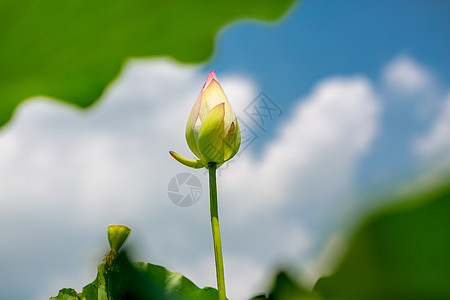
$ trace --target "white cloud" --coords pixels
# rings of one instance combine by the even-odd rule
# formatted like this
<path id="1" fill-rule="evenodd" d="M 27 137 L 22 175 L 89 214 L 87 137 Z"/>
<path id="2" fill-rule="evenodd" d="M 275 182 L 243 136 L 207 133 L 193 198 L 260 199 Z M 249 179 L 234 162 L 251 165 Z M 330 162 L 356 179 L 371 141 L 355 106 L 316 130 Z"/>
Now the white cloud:
<path id="1" fill-rule="evenodd" d="M 163 60 L 130 62 L 122 75 L 93 108 L 83 111 L 44 99 L 29 101 L 20 107 L 12 122 L 0 132 L 0 238 L 0 270 L 4 270 L 0 275 L 0 298 L 8 298 L 22 290 L 23 297 L 56 295 L 56 288 L 71 286 L 79 290 L 95 277 L 92 250 L 101 260 L 102 249 L 106 249 L 106 224 L 124 223 L 134 228 L 129 243 L 134 245 L 138 259 L 163 265 L 192 277 L 200 287 L 212 283 L 203 281 L 202 261 L 212 261 L 212 252 L 206 178 L 201 171 L 189 170 L 175 162 L 167 153 L 171 149 L 188 156 L 190 152 L 184 140 L 185 121 L 205 78 L 200 69 Z M 219 180 L 219 191 L 225 263 L 228 267 L 229 294 L 243 299 L 259 291 L 240 284 L 237 279 L 254 276 L 250 286 L 260 287 L 263 273 L 283 257 L 306 257 L 316 243 L 317 226 L 337 212 L 352 188 L 353 174 L 360 159 L 368 149 L 377 132 L 380 108 L 371 84 L 362 77 L 332 78 L 319 83 L 311 95 L 299 100 L 282 125 L 276 137 L 267 143 L 260 156 L 255 157 L 247 150 Z M 198 175 L 204 188 L 202 198 L 195 206 L 185 209 L 174 206 L 166 195 L 167 184 L 172 177 L 182 171 Z M 240 76 L 218 74 L 219 80 L 239 114 L 256 95 L 258 89 L 250 79 Z M 56 278 L 74 278 L 62 287 Z M 29 290 L 22 289 L 25 280 Z M 90 273 L 86 273 L 87 265 L 91 267 Z"/>
<path id="2" fill-rule="evenodd" d="M 405 55 L 403 55 L 396 58 L 389 64 L 385 68 L 383 72 L 383 79 L 389 88 L 401 93 L 409 94 L 422 91 L 427 88 L 428 88 L 432 80 L 430 72 L 424 67 L 410 57 Z"/>
<path id="3" fill-rule="evenodd" d="M 287 122 L 281 127 L 275 140 L 269 142 L 261 157 L 254 158 L 246 152 L 233 166 L 232 173 L 224 178 L 224 190 L 229 192 L 234 216 L 246 219 L 252 214 L 271 213 L 275 210 L 297 205 L 312 199 L 323 205 L 332 198 L 339 198 L 351 188 L 353 171 L 363 154 L 367 151 L 377 132 L 380 108 L 374 91 L 368 80 L 361 77 L 352 78 L 332 78 L 318 84 L 311 95 L 299 101 L 292 111 Z"/>
<path id="4" fill-rule="evenodd" d="M 444 101 L 441 104 L 442 106 L 439 114 L 428 133 L 416 140 L 415 144 L 415 148 L 416 152 L 422 156 L 429 158 L 443 158 L 441 157 L 450 154 L 450 94 L 448 94 Z"/>

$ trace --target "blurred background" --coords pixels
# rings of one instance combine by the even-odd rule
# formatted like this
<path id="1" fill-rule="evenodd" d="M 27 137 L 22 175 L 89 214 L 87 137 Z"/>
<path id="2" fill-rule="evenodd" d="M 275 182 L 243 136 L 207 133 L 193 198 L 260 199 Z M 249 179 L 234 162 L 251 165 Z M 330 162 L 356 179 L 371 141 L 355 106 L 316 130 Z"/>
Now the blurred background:
<path id="1" fill-rule="evenodd" d="M 20 105 L 9 122 L 0 129 L 0 299 L 46 299 L 65 287 L 80 289 L 96 277 L 96 267 L 107 249 L 106 228 L 108 224 L 121 223 L 133 228 L 128 242 L 135 260 L 152 262 L 184 274 L 199 286 L 215 286 L 214 260 L 210 224 L 207 174 L 202 170 L 187 169 L 168 156 L 169 149 L 193 159 L 184 137 L 185 123 L 208 73 L 214 70 L 240 121 L 243 139 L 239 155 L 222 167 L 218 177 L 221 226 L 228 297 L 240 300 L 264 292 L 278 268 L 288 268 L 305 286 L 311 287 L 321 275 L 330 274 L 348 242 L 349 230 L 371 209 L 380 205 L 379 195 L 403 191 L 426 180 L 439 180 L 450 166 L 450 1 L 344 1 L 306 0 L 294 4 L 280 20 L 271 23 L 244 19 L 228 24 L 218 32 L 212 57 L 200 64 L 184 64 L 168 57 L 138 58 L 127 60 L 122 70 L 94 105 L 84 109 L 42 96 L 33 98 Z M 198 179 L 200 190 L 194 204 L 184 207 L 174 204 L 168 196 L 169 182 L 182 172 Z M 182 196 L 192 192 L 191 188 L 179 182 Z"/>

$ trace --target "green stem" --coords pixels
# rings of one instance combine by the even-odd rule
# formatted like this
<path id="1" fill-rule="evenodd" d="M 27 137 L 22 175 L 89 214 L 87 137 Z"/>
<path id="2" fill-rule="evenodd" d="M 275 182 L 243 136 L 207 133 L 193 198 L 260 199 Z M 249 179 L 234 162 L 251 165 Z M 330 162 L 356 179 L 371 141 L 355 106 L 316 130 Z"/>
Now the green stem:
<path id="1" fill-rule="evenodd" d="M 222 252 L 219 223 L 217 197 L 216 172 L 217 167 L 216 163 L 208 163 L 209 174 L 210 194 L 210 207 L 211 221 L 213 237 L 215 258 L 216 271 L 218 291 L 218 300 L 226 300 L 224 270 Z"/>

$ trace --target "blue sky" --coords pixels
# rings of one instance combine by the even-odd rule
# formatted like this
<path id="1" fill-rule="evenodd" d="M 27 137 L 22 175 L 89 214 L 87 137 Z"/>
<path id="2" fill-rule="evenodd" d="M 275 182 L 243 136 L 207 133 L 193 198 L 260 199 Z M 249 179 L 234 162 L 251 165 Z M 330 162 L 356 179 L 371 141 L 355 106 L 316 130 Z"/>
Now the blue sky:
<path id="1" fill-rule="evenodd" d="M 217 43 L 218 47 L 215 57 L 209 63 L 219 71 L 238 70 L 245 73 L 250 73 L 270 94 L 275 94 L 288 103 L 307 92 L 316 81 L 331 74 L 345 74 L 363 73 L 373 79 L 378 79 L 381 67 L 400 53 L 409 54 L 438 73 L 447 84 L 450 76 L 450 62 L 448 56 L 450 45 L 448 37 L 450 33 L 450 21 L 448 17 L 450 5 L 447 1 L 329 1 L 320 0 L 298 2 L 279 24 L 265 26 L 252 22 L 239 22 L 224 30 Z"/>
<path id="2" fill-rule="evenodd" d="M 185 122 L 209 71 L 216 70 L 218 79 L 239 117 L 259 138 L 237 156 L 219 176 L 219 201 L 228 294 L 231 299 L 246 299 L 265 290 L 275 268 L 286 265 L 306 284 L 311 285 L 318 277 L 330 272 L 348 238 L 345 221 L 354 221 L 360 214 L 361 202 L 367 202 L 375 188 L 388 183 L 391 190 L 405 189 L 406 179 L 420 180 L 423 175 L 435 174 L 435 162 L 448 169 L 450 162 L 450 38 L 450 3 L 445 1 L 333 1 L 309 0 L 296 5 L 281 21 L 272 24 L 250 21 L 240 21 L 225 28 L 218 36 L 216 51 L 211 60 L 200 66 L 179 64 L 169 59 L 143 59 L 130 61 L 99 102 L 86 111 L 41 97 L 27 101 L 19 107 L 11 122 L 0 133 L 0 189 L 2 193 L 0 216 L 0 299 L 41 299 L 53 296 L 64 286 L 80 289 L 95 278 L 95 267 L 106 250 L 106 225 L 114 223 L 127 224 L 133 229 L 129 240 L 137 260 L 149 261 L 183 273 L 200 286 L 215 286 L 213 255 L 208 213 L 207 176 L 200 170 L 190 170 L 174 161 L 168 154 L 169 149 L 192 158 L 184 137 Z M 198 177 L 203 187 L 201 199 L 194 205 L 186 208 L 176 207 L 167 197 L 167 185 L 174 176 L 185 171 Z M 260 92 L 266 93 L 284 112 L 268 121 L 262 130 L 245 113 Z"/>

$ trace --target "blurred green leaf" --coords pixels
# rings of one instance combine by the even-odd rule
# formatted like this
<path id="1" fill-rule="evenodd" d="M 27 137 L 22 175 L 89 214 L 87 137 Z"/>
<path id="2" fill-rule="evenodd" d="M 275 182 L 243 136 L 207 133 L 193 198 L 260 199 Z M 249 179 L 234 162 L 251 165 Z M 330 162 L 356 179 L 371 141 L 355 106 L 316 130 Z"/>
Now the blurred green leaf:
<path id="1" fill-rule="evenodd" d="M 258 295 L 256 296 L 251 298 L 250 300 L 267 300 L 266 295 Z"/>
<path id="2" fill-rule="evenodd" d="M 271 300 L 319 300 L 323 298 L 321 298 L 308 291 L 289 277 L 286 273 L 280 272 L 276 277 L 274 285 L 268 299 Z"/>
<path id="3" fill-rule="evenodd" d="M 136 263 L 131 263 L 125 254 L 119 254 L 112 269 L 106 270 L 104 264 L 99 264 L 97 277 L 93 282 L 84 287 L 82 292 L 78 294 L 72 289 L 64 289 L 60 290 L 57 297 L 49 298 L 52 300 L 73 300 L 77 299 L 86 300 L 117 300 L 121 299 L 152 300 L 215 300 L 219 297 L 217 290 L 211 287 L 199 288 L 191 281 L 179 273 L 174 272 L 160 266 L 142 262 Z"/>
<path id="4" fill-rule="evenodd" d="M 214 44 L 214 38 L 220 28 L 231 21 L 242 18 L 256 18 L 266 20 L 276 20 L 292 5 L 293 0 L 271 0 L 193 1 L 173 0 L 169 1 L 141 0 L 116 1 L 96 0 L 59 1 L 43 0 L 1 0 L 0 5 L 0 127 L 10 118 L 15 107 L 24 99 L 38 95 L 46 95 L 84 107 L 93 103 L 101 94 L 108 83 L 116 76 L 127 57 L 162 56 L 169 56 L 184 62 L 201 62 L 212 55 Z"/>
<path id="5" fill-rule="evenodd" d="M 346 255 L 334 275 L 319 280 L 316 284 L 314 290 L 320 293 L 326 299 L 450 299 L 450 185 L 425 193 L 420 196 L 415 195 L 407 198 L 400 204 L 380 212 L 368 219 L 356 234 Z"/>
<path id="6" fill-rule="evenodd" d="M 61 289 L 56 297 L 51 297 L 50 300 L 77 300 L 77 293 L 74 289 L 70 289 L 64 288 L 65 289 Z"/>

